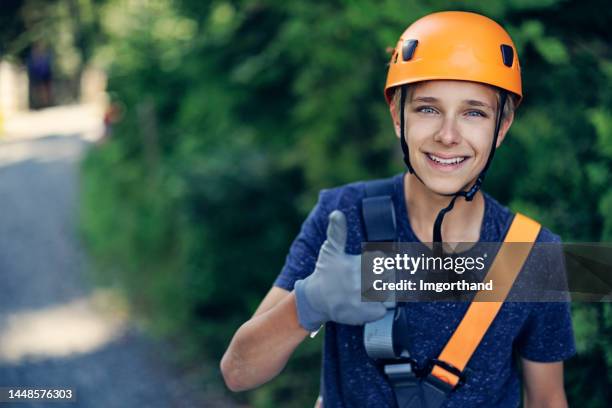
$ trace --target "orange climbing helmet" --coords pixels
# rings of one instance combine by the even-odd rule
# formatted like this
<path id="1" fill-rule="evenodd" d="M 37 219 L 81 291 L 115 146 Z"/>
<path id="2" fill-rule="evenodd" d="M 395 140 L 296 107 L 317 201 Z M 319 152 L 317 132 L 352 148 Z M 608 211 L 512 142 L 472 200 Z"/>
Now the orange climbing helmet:
<path id="1" fill-rule="evenodd" d="M 391 57 L 385 89 L 385 97 L 389 104 L 391 100 L 393 87 L 428 80 L 459 80 L 472 81 L 491 85 L 508 91 L 515 95 L 517 107 L 522 98 L 521 71 L 515 46 L 509 35 L 499 24 L 487 17 L 471 12 L 448 11 L 433 13 L 421 18 L 409 26 L 401 36 Z"/>

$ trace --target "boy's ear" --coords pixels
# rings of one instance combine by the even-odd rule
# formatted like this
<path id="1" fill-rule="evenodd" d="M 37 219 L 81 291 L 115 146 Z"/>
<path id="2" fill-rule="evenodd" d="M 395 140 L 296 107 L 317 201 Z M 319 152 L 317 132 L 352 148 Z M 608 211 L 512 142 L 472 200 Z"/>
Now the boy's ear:
<path id="1" fill-rule="evenodd" d="M 397 137 L 399 138 L 400 136 L 400 121 L 399 114 L 393 105 L 394 104 L 390 104 L 389 107 L 390 113 L 392 118 L 394 130 Z"/>
<path id="2" fill-rule="evenodd" d="M 502 121 L 500 125 L 500 129 L 496 144 L 496 148 L 498 148 L 504 140 L 506 135 L 510 128 L 514 118 L 514 112 L 511 112 L 508 116 L 508 117 L 503 120 Z"/>

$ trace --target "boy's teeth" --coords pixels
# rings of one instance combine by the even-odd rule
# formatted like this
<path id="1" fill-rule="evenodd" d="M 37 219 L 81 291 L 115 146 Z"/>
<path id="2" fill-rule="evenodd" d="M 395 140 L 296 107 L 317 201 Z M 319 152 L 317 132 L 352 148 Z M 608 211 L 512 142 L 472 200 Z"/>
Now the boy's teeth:
<path id="1" fill-rule="evenodd" d="M 464 158 L 466 157 L 457 157 L 448 159 L 444 159 L 433 155 L 428 153 L 428 157 L 434 161 L 438 162 L 439 163 L 447 165 L 456 164 L 461 162 L 466 159 Z"/>

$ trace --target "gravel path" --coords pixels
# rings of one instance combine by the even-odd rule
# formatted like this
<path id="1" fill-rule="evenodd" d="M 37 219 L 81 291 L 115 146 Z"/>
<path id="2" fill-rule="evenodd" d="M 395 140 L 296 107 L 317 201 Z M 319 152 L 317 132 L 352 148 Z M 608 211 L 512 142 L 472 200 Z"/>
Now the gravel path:
<path id="1" fill-rule="evenodd" d="M 109 313 L 112 297 L 89 286 L 85 278 L 87 260 L 75 233 L 78 198 L 78 163 L 84 151 L 91 142 L 83 134 L 93 129 L 91 111 L 75 106 L 22 116 L 10 129 L 27 129 L 31 134 L 13 134 L 0 140 L 0 289 L 0 386 L 71 387 L 76 390 L 77 403 L 32 403 L 0 404 L 0 406 L 31 407 L 235 407 L 219 390 L 205 389 L 203 385 L 181 373 L 159 356 L 171 355 L 170 346 L 155 342 L 141 335 L 120 310 Z M 84 132 L 74 133 L 79 127 L 78 120 L 83 121 Z M 62 122 L 68 125 L 69 131 L 62 131 Z"/>

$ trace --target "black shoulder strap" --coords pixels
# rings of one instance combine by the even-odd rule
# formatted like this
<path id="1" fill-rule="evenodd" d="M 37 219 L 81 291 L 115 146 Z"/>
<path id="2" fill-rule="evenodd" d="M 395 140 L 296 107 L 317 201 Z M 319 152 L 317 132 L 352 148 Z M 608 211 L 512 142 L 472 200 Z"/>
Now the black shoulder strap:
<path id="1" fill-rule="evenodd" d="M 365 182 L 365 190 L 366 194 L 362 201 L 362 216 L 366 234 L 366 238 L 368 242 L 379 241 L 396 241 L 396 222 L 395 211 L 392 198 L 394 186 L 394 181 L 392 177 L 387 179 L 375 180 Z M 325 406 L 325 393 L 323 364 L 322 364 L 319 396 L 323 401 L 323 406 Z"/>
<path id="2" fill-rule="evenodd" d="M 367 242 L 373 242 L 396 241 L 397 234 L 395 210 L 392 198 L 394 186 L 394 178 L 388 178 L 386 179 L 365 182 L 365 189 L 366 195 L 362 200 L 362 215 L 366 236 Z"/>

